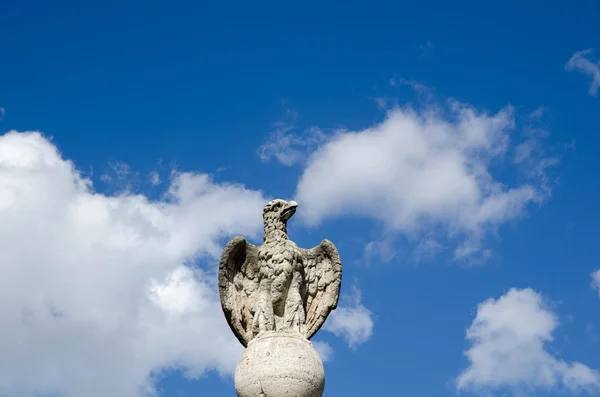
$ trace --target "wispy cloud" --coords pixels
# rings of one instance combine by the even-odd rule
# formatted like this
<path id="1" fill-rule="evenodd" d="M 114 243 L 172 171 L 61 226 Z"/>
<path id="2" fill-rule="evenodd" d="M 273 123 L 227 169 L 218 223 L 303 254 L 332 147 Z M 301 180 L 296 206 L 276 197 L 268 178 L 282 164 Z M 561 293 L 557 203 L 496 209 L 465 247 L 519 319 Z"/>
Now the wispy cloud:
<path id="1" fill-rule="evenodd" d="M 565 68 L 570 71 L 576 70 L 585 74 L 592 79 L 589 90 L 589 94 L 593 96 L 597 95 L 600 85 L 600 62 L 593 62 L 590 58 L 594 51 L 593 49 L 589 49 L 577 52 L 576 52 L 569 60 Z"/>
<path id="2" fill-rule="evenodd" d="M 527 116 L 530 121 L 540 121 L 544 116 L 547 112 L 547 108 L 543 106 L 539 106 Z"/>
<path id="3" fill-rule="evenodd" d="M 419 46 L 420 53 L 420 57 L 424 58 L 425 57 L 429 57 L 433 56 L 433 47 L 434 49 L 433 43 L 429 40 L 428 39 L 425 43 Z"/>
<path id="4" fill-rule="evenodd" d="M 426 85 L 417 81 L 394 76 L 390 80 L 389 82 L 391 86 L 396 87 L 407 86 L 414 90 L 418 98 L 421 102 L 428 103 L 433 99 L 433 90 Z"/>
<path id="5" fill-rule="evenodd" d="M 429 237 L 424 237 L 420 242 L 413 251 L 412 256 L 415 263 L 427 262 L 435 258 L 437 254 L 446 248 L 446 247 L 437 241 L 433 238 Z"/>
<path id="6" fill-rule="evenodd" d="M 280 163 L 287 166 L 291 166 L 305 161 L 308 155 L 323 142 L 326 140 L 325 134 L 318 128 L 309 128 L 300 133 L 293 133 L 296 129 L 297 114 L 294 110 L 286 109 L 286 116 L 284 120 L 277 122 L 273 124 L 274 129 L 265 143 L 259 147 L 258 154 L 262 162 L 267 162 L 274 158 Z"/>
<path id="7" fill-rule="evenodd" d="M 153 186 L 157 186 L 161 184 L 162 180 L 161 182 L 160 174 L 157 172 L 159 171 L 151 171 L 148 177 L 150 184 Z"/>
<path id="8" fill-rule="evenodd" d="M 108 166 L 109 169 L 100 176 L 100 180 L 119 192 L 132 191 L 139 181 L 139 173 L 133 171 L 129 165 L 123 162 L 115 161 L 111 161 Z"/>
<path id="9" fill-rule="evenodd" d="M 387 263 L 391 261 L 396 255 L 396 250 L 394 246 L 392 238 L 383 238 L 380 240 L 376 240 L 370 241 L 365 245 L 363 254 L 364 260 L 368 265 L 375 261 L 383 263 Z"/>
<path id="10" fill-rule="evenodd" d="M 398 102 L 396 98 L 392 98 L 383 96 L 384 97 L 369 97 L 369 99 L 375 102 L 380 110 L 387 110 L 391 107 L 398 106 Z"/>
<path id="11" fill-rule="evenodd" d="M 592 279 L 592 284 L 593 288 L 597 290 L 600 295 L 600 269 L 596 269 L 591 275 Z"/>
<path id="12" fill-rule="evenodd" d="M 315 350 L 316 350 L 320 357 L 323 362 L 331 361 L 332 358 L 334 353 L 333 348 L 327 342 L 321 341 L 312 341 L 312 344 Z"/>
<path id="13" fill-rule="evenodd" d="M 431 90 L 425 85 L 417 81 L 394 76 L 389 81 L 390 85 L 394 87 L 398 87 L 404 85 L 408 86 L 412 88 L 417 92 L 426 92 Z"/>

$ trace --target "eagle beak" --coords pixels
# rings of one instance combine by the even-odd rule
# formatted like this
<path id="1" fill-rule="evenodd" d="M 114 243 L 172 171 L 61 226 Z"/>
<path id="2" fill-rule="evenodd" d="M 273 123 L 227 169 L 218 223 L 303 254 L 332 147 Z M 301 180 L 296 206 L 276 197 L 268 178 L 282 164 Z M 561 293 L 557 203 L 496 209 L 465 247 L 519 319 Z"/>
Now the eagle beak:
<path id="1" fill-rule="evenodd" d="M 296 211 L 296 209 L 298 205 L 295 201 L 289 201 L 286 205 L 284 209 L 281 214 L 282 218 L 286 221 L 290 219 Z"/>

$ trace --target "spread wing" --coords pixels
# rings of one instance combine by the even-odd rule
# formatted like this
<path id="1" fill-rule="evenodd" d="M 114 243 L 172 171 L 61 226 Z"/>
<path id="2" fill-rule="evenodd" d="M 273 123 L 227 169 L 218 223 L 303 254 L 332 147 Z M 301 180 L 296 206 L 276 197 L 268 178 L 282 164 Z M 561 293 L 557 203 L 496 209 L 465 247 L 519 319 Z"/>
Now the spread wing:
<path id="1" fill-rule="evenodd" d="M 250 333 L 255 309 L 254 304 L 259 285 L 258 280 L 259 273 L 258 260 L 258 247 L 248 242 L 240 235 L 230 240 L 225 247 L 221 257 L 219 268 L 219 291 L 222 308 L 230 327 L 242 345 L 246 347 L 250 339 Z"/>
<path id="2" fill-rule="evenodd" d="M 306 337 L 309 339 L 320 329 L 330 312 L 336 308 L 338 302 L 342 276 L 342 265 L 338 251 L 334 244 L 325 238 L 318 246 L 311 249 L 300 249 L 303 260 L 306 281 L 304 293 L 306 305 Z"/>

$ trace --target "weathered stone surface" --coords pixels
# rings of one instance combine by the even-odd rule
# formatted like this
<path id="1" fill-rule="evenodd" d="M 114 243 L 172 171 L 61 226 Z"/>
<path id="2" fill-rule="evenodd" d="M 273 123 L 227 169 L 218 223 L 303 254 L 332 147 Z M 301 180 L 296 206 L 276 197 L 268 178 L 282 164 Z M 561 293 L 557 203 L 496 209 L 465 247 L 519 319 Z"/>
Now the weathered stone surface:
<path id="1" fill-rule="evenodd" d="M 331 311 L 337 307 L 341 282 L 342 266 L 338 251 L 332 242 L 324 239 L 319 246 L 311 249 L 301 249 L 287 237 L 287 222 L 295 212 L 297 203 L 277 199 L 267 203 L 263 210 L 264 228 L 264 240 L 262 246 L 255 246 L 239 236 L 229 241 L 222 254 L 219 270 L 219 289 L 222 307 L 229 325 L 240 342 L 247 347 L 237 366 L 235 376 L 235 386 L 238 397 L 322 397 L 325 381 L 324 371 L 321 359 L 308 340 L 318 331 Z"/>
<path id="2" fill-rule="evenodd" d="M 323 364 L 309 341 L 294 331 L 266 331 L 250 342 L 238 364 L 235 375 L 235 387 L 238 397 L 321 397 L 324 390 L 325 380 Z"/>
<path id="3" fill-rule="evenodd" d="M 297 203 L 277 199 L 270 202 L 266 205 L 263 212 L 264 226 L 264 240 L 262 246 L 255 246 L 240 236 L 233 238 L 226 246 L 221 257 L 219 273 L 219 288 L 222 307 L 230 327 L 241 343 L 245 346 L 262 332 L 292 330 L 309 339 L 318 331 L 331 311 L 337 307 L 341 282 L 342 266 L 338 251 L 331 241 L 323 240 L 320 245 L 312 249 L 301 249 L 287 237 L 286 223 L 296 211 Z"/>

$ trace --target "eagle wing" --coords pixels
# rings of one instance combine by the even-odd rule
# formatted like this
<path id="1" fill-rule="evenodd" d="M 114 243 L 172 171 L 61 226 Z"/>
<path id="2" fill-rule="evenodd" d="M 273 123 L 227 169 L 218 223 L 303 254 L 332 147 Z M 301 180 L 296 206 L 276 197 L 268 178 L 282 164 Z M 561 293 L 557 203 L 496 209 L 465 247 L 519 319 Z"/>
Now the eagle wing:
<path id="1" fill-rule="evenodd" d="M 225 247 L 222 254 L 219 267 L 219 275 L 218 279 L 220 298 L 223 311 L 231 329 L 242 345 L 246 347 L 249 343 L 255 307 L 255 303 L 259 285 L 258 247 L 246 241 L 244 237 L 238 236 L 230 240 Z"/>
<path id="2" fill-rule="evenodd" d="M 306 336 L 309 340 L 320 329 L 330 312 L 337 307 L 338 302 L 342 276 L 342 265 L 338 251 L 334 244 L 329 240 L 325 239 L 317 246 L 311 249 L 300 249 L 302 257 L 305 275 L 305 288 L 304 293 L 306 305 Z"/>

